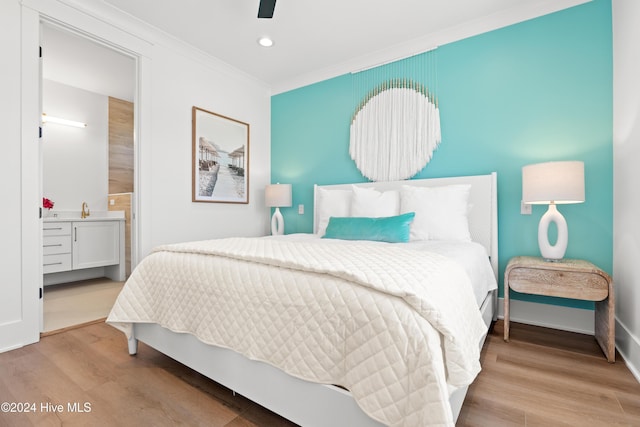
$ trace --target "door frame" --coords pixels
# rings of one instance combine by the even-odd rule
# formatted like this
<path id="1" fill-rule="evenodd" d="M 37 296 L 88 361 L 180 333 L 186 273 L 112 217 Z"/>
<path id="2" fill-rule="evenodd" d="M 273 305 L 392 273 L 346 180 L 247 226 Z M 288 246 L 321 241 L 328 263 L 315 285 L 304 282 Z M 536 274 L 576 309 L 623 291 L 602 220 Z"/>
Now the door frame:
<path id="1" fill-rule="evenodd" d="M 131 57 L 135 62 L 134 127 L 134 194 L 132 206 L 132 239 L 131 264 L 132 270 L 140 260 L 144 239 L 141 225 L 148 202 L 143 194 L 150 194 L 149 188 L 150 184 L 141 178 L 150 163 L 141 150 L 150 134 L 151 121 L 150 110 L 144 106 L 150 105 L 151 85 L 150 75 L 151 61 L 150 56 L 152 47 L 150 43 L 108 23 L 96 13 L 92 14 L 73 5 L 47 0 L 21 0 L 21 50 L 23 59 L 21 64 L 22 158 L 21 180 L 23 221 L 21 227 L 22 258 L 21 279 L 23 314 L 14 344 L 8 348 L 15 348 L 39 341 L 41 327 L 43 279 L 42 274 L 42 220 L 37 214 L 41 206 L 42 189 L 41 146 L 38 135 L 38 128 L 41 124 L 40 99 L 42 89 L 39 60 L 37 54 L 40 43 L 40 25 L 45 23 L 74 33 Z M 32 211 L 34 215 L 25 215 Z"/>

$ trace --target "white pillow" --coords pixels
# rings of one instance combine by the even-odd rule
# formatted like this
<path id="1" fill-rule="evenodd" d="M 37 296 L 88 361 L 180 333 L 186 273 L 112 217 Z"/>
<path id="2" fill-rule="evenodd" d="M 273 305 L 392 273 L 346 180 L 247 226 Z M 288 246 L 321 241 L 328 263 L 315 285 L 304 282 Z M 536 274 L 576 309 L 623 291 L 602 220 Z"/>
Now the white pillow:
<path id="1" fill-rule="evenodd" d="M 316 190 L 316 206 L 315 206 L 318 223 L 316 233 L 322 237 L 325 233 L 328 224 L 330 216 L 339 217 L 350 217 L 350 211 L 352 195 L 352 191 L 348 190 L 330 190 L 317 187 Z"/>
<path id="2" fill-rule="evenodd" d="M 392 191 L 380 192 L 376 190 L 367 188 L 361 188 L 356 186 L 352 186 L 353 196 L 351 203 L 351 217 L 384 217 L 395 216 L 399 214 L 399 191 Z"/>
<path id="3" fill-rule="evenodd" d="M 471 241 L 468 222 L 468 201 L 470 185 L 448 185 L 450 186 L 430 187 L 402 186 L 400 191 L 401 197 L 400 213 L 415 212 L 415 218 L 411 225 L 410 240 L 446 240 Z"/>

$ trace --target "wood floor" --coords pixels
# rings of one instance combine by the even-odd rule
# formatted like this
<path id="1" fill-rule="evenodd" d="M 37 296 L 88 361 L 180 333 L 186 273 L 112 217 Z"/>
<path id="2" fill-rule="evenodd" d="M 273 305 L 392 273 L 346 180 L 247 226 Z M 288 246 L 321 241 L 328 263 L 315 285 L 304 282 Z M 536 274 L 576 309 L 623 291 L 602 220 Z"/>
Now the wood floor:
<path id="1" fill-rule="evenodd" d="M 503 341 L 503 321 L 497 321 L 487 340 L 482 353 L 482 371 L 470 388 L 456 426 L 589 426 L 640 426 L 640 385 L 626 366 L 623 359 L 618 355 L 614 364 L 609 364 L 592 336 L 554 330 L 515 323 L 511 323 L 509 344 Z"/>
<path id="2" fill-rule="evenodd" d="M 42 338 L 40 342 L 20 349 L 0 354 L 0 401 L 35 404 L 35 412 L 22 414 L 0 412 L 0 426 L 177 426 L 288 426 L 292 424 L 142 344 L 136 357 L 128 356 L 124 335 L 106 324 L 94 324 Z M 640 426 L 640 386 L 619 356 L 615 364 L 607 363 L 592 337 L 512 323 L 511 343 L 502 341 L 502 322 L 498 321 L 492 331 L 482 352 L 483 370 L 470 389 L 457 426 Z"/>

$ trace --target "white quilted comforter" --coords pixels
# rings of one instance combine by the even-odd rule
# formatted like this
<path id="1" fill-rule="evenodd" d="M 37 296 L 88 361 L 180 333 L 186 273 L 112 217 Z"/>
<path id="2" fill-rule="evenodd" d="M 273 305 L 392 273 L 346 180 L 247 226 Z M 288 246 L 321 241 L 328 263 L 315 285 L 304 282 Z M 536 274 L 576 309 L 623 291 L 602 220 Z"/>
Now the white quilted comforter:
<path id="1" fill-rule="evenodd" d="M 156 249 L 133 271 L 106 321 L 128 332 L 132 322 L 153 322 L 174 331 L 191 333 L 205 343 L 233 349 L 251 359 L 265 361 L 294 376 L 314 382 L 339 385 L 347 388 L 364 411 L 372 417 L 388 425 L 403 426 L 454 425 L 448 397 L 454 389 L 470 384 L 480 371 L 479 343 L 486 330 L 473 295 L 468 275 L 458 263 L 435 253 L 402 249 L 388 244 L 361 245 L 357 242 L 336 244 L 324 239 L 313 242 L 301 242 L 262 238 L 232 238 L 162 246 Z"/>

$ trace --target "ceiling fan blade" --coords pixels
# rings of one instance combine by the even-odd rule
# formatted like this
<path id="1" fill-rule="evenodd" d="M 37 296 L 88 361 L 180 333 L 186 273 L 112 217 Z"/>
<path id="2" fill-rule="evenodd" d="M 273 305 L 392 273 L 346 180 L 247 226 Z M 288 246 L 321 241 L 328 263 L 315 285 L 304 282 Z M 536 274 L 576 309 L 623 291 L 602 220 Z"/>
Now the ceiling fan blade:
<path id="1" fill-rule="evenodd" d="M 258 18 L 272 18 L 273 16 L 276 0 L 260 0 L 258 15 Z"/>

